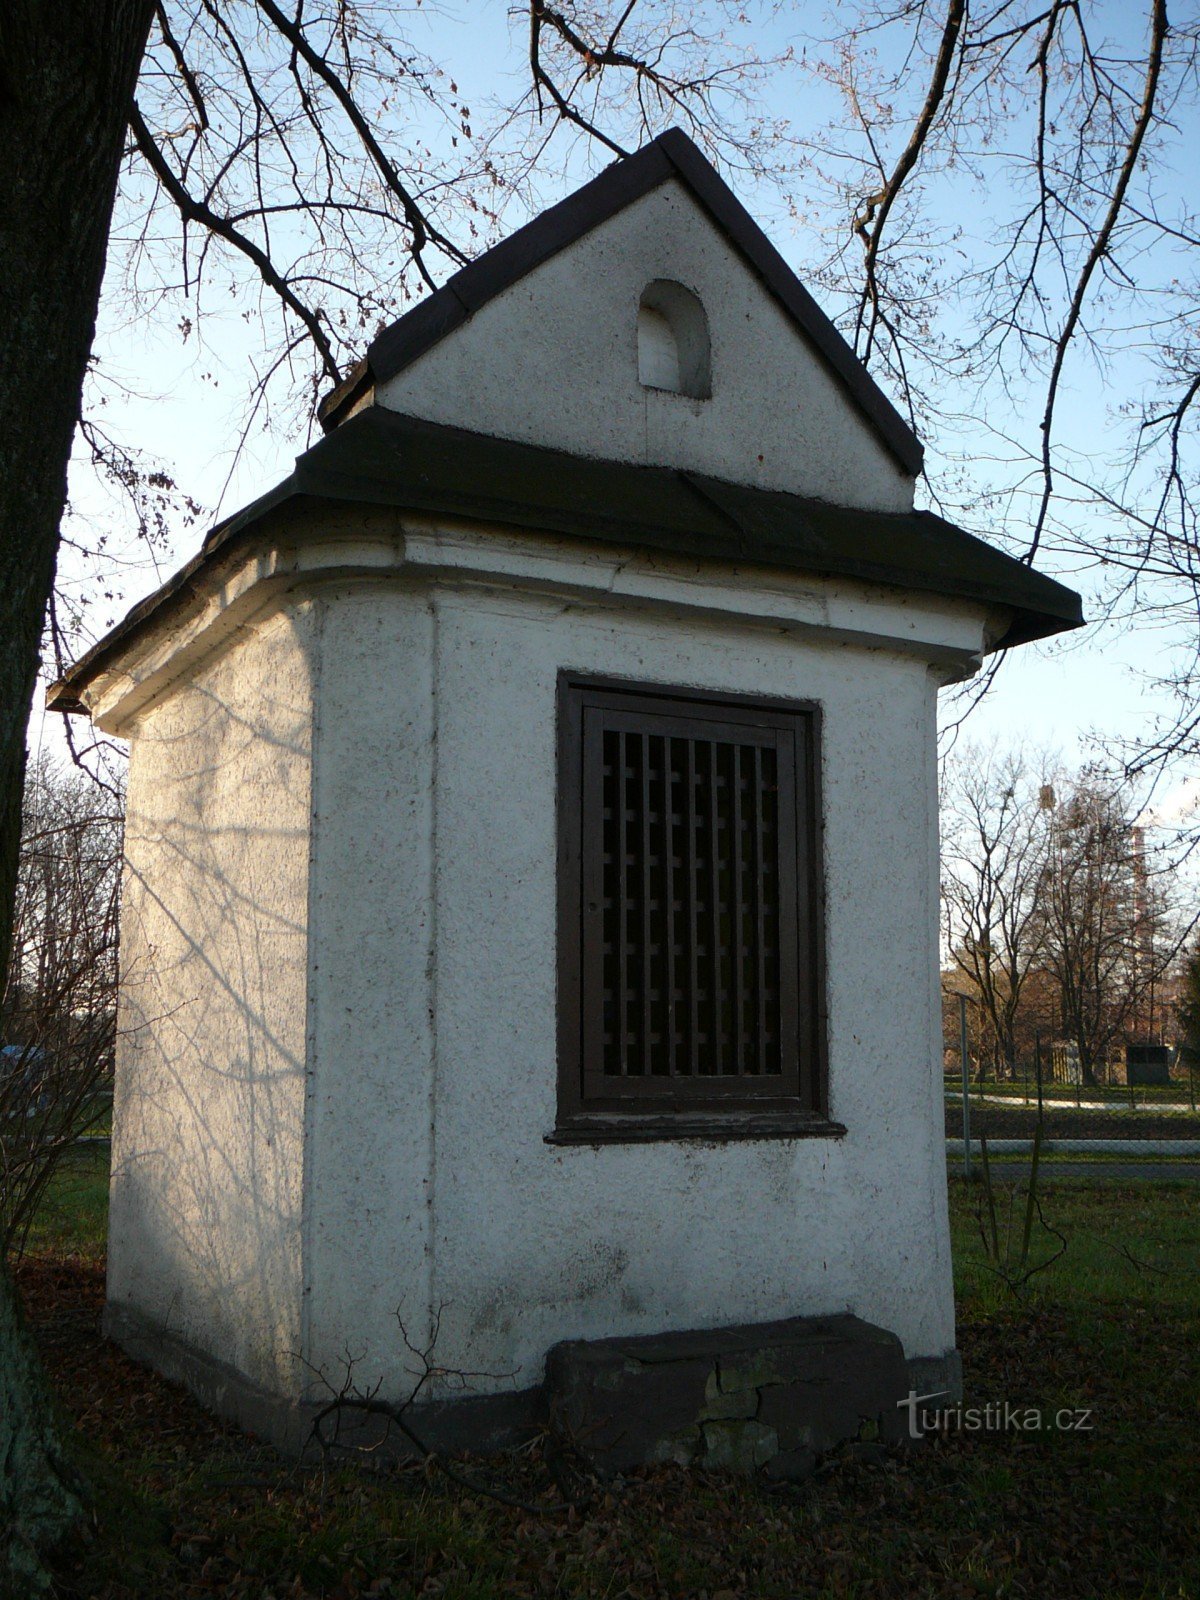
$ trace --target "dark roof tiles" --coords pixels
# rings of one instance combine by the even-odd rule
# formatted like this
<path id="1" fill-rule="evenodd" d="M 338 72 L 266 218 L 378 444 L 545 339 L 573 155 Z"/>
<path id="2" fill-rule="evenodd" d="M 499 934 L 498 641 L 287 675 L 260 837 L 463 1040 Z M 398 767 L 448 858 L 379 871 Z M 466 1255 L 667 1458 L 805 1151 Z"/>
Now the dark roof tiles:
<path id="1" fill-rule="evenodd" d="M 591 459 L 418 420 L 373 405 L 357 414 L 297 459 L 293 473 L 272 491 L 211 531 L 200 554 L 88 652 L 50 692 L 50 705 L 63 710 L 80 709 L 79 692 L 172 598 L 192 590 L 203 569 L 237 544 L 262 536 L 265 519 L 307 504 L 367 504 L 465 519 L 529 532 L 562 535 L 707 562 L 728 563 L 845 578 L 1005 607 L 1013 614 L 999 648 L 1077 627 L 1083 620 L 1078 594 L 936 515 L 922 511 L 894 513 L 846 508 L 669 468 Z"/>

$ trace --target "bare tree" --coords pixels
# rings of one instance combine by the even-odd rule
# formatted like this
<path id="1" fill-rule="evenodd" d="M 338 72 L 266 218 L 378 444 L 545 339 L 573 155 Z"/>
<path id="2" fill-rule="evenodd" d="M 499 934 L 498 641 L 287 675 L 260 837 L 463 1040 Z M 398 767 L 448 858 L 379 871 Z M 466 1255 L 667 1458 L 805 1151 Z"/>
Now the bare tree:
<path id="1" fill-rule="evenodd" d="M 26 787 L 10 960 L 0 1002 L 0 1291 L 6 1283 L 6 1256 L 21 1250 L 35 1210 L 62 1157 L 105 1112 L 111 1078 L 116 1002 L 117 906 L 121 856 L 122 822 L 119 793 L 100 788 L 76 768 L 43 759 L 33 767 Z M 81 1487 L 54 1427 L 45 1381 L 23 1328 L 15 1295 L 0 1292 L 0 1446 L 4 1463 L 0 1492 L 5 1547 L 0 1552 L 0 1592 L 31 1593 L 42 1584 L 40 1548 L 46 1529 L 68 1527 L 79 1512 Z"/>
<path id="2" fill-rule="evenodd" d="M 1093 1085 L 1116 1045 L 1141 1029 L 1147 998 L 1175 962 L 1191 927 L 1172 905 L 1170 862 L 1147 850 L 1127 784 L 1094 767 L 1057 786 L 1040 896 L 1045 923 L 1044 964 L 1055 980 L 1065 1036 L 1077 1049 L 1082 1082 Z"/>
<path id="3" fill-rule="evenodd" d="M 1113 8 L 1091 0 L 948 0 L 916 5 L 900 0 L 859 0 L 835 9 L 828 33 L 808 40 L 808 69 L 839 97 L 840 115 L 811 133 L 807 218 L 825 221 L 830 250 L 820 276 L 845 309 L 859 354 L 888 376 L 948 469 L 935 474 L 946 506 L 981 516 L 1028 557 L 1045 547 L 1096 575 L 1107 612 L 1173 639 L 1163 680 L 1177 693 L 1177 716 L 1124 755 L 1137 768 L 1200 749 L 1197 524 L 1200 352 L 1195 333 L 1200 291 L 1200 223 L 1188 174 L 1197 130 L 1200 22 L 1194 10 L 1155 0 Z M 992 680 L 990 671 L 964 692 L 976 696 Z"/>
<path id="4" fill-rule="evenodd" d="M 1045 926 L 1039 892 L 1043 886 L 1048 834 L 1045 782 L 1041 770 L 1020 753 L 960 744 L 943 768 L 942 829 L 942 904 L 946 941 L 953 961 L 974 992 L 1006 1076 L 1014 1075 L 1018 1028 L 1027 982 L 1043 952 Z"/>
<path id="5" fill-rule="evenodd" d="M 1130 781 L 1094 765 L 1074 773 L 1018 752 L 959 745 L 945 763 L 943 779 L 943 921 L 950 956 L 979 1008 L 984 1041 L 990 1037 L 1003 1072 L 1012 1077 L 1020 1048 L 1028 1046 L 1031 1027 L 1054 1030 L 1076 1049 L 1083 1081 L 1092 1085 L 1118 1045 L 1149 1032 L 1150 1001 L 1176 962 L 1192 924 L 1182 912 L 1177 882 L 1178 842 L 1169 834 L 1156 846 L 1136 824 L 1139 809 Z"/>
<path id="6" fill-rule="evenodd" d="M 151 0 L 71 0 L 53 7 L 37 0 L 13 0 L 0 9 L 0 139 L 6 152 L 0 184 L 0 278 L 6 294 L 0 324 L 0 435 L 5 439 L 5 470 L 0 480 L 0 974 L 8 971 L 17 883 L 25 758 L 25 732 L 39 659 L 39 645 L 56 567 L 67 470 L 93 336 L 112 209 L 134 85 L 152 13 Z M 80 1488 L 63 1449 L 44 1377 L 27 1337 L 7 1271 L 0 1262 L 0 1591 L 31 1595 L 47 1585 L 42 1553 L 63 1539 L 81 1514 Z"/>
<path id="7" fill-rule="evenodd" d="M 111 1079 L 116 1020 L 117 916 L 122 840 L 121 795 L 101 789 L 76 768 L 44 757 L 34 766 L 27 780 L 12 952 L 6 986 L 0 1001 L 0 1250 L 20 1253 L 41 1197 L 64 1155 L 105 1116 L 111 1100 Z"/>
<path id="8" fill-rule="evenodd" d="M 1186 1066 L 1189 1083 L 1194 1085 L 1195 1067 L 1200 1058 L 1200 945 L 1193 944 L 1186 952 L 1179 974 L 1180 979 L 1177 999 L 1174 1006 L 1174 1020 L 1179 1031 L 1180 1061 Z"/>

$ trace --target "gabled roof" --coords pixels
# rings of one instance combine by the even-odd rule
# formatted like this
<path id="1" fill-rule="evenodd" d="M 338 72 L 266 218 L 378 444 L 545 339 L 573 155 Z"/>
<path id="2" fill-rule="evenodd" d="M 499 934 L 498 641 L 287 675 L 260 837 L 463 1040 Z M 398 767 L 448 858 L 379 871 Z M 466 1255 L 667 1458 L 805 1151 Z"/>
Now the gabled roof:
<path id="1" fill-rule="evenodd" d="M 682 131 L 672 128 L 632 155 L 615 161 L 594 179 L 456 273 L 444 285 L 379 334 L 360 363 L 324 398 L 318 413 L 325 429 L 335 428 L 356 400 L 373 385 L 389 380 L 475 314 L 494 297 L 633 202 L 671 179 L 679 180 L 790 317 L 904 471 L 915 476 L 921 471 L 924 447 L 777 250 L 708 161 Z"/>
<path id="2" fill-rule="evenodd" d="M 193 595 L 203 570 L 240 545 L 262 538 L 275 512 L 282 529 L 303 506 L 365 504 L 466 519 L 549 535 L 564 535 L 692 559 L 836 576 L 908 590 L 956 597 L 1012 610 L 1012 620 L 997 649 L 1078 627 L 1084 619 L 1078 594 L 928 511 L 888 513 L 843 508 L 785 493 L 729 483 L 690 471 L 596 460 L 419 420 L 372 406 L 357 414 L 297 459 L 293 473 L 276 488 L 212 530 L 199 554 L 79 660 L 47 696 L 52 709 L 82 711 L 81 691 L 175 600 Z"/>

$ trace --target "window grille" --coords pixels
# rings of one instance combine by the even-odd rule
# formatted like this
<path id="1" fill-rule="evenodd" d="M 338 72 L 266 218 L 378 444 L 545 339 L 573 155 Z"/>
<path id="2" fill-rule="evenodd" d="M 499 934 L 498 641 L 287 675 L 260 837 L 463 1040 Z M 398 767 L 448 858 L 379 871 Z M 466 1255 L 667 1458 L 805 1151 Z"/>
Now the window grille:
<path id="1" fill-rule="evenodd" d="M 613 686 L 565 678 L 561 686 L 560 1002 L 563 1012 L 560 1114 L 575 1113 L 818 1110 L 819 956 L 815 830 L 815 708 Z"/>

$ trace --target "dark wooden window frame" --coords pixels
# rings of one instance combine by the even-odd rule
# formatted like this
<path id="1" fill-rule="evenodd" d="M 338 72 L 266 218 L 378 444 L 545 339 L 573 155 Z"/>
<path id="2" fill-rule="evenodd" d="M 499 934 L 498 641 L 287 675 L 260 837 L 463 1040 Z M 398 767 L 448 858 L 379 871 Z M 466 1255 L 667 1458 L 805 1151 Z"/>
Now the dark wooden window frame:
<path id="1" fill-rule="evenodd" d="M 824 900 L 821 867 L 820 749 L 821 713 L 816 702 L 712 692 L 562 671 L 558 680 L 558 1119 L 548 1143 L 591 1143 L 690 1138 L 708 1139 L 837 1136 L 846 1131 L 827 1114 Z M 585 996 L 596 994 L 597 975 L 585 976 L 585 961 L 598 961 L 596 938 L 585 935 L 586 905 L 596 914 L 595 884 L 585 885 L 585 871 L 600 871 L 598 850 L 585 850 L 585 836 L 598 815 L 595 738 L 587 745 L 592 766 L 585 779 L 585 719 L 589 711 L 600 713 L 605 727 L 711 740 L 734 738 L 788 752 L 787 770 L 780 769 L 780 863 L 793 862 L 795 871 L 781 871 L 781 890 L 790 880 L 793 892 L 780 909 L 780 1007 L 791 1018 L 780 1034 L 781 1060 L 772 1080 L 736 1074 L 714 1077 L 639 1076 L 625 1081 L 620 1093 L 599 1091 L 614 1080 L 598 1073 L 596 1028 L 585 1020 Z"/>

